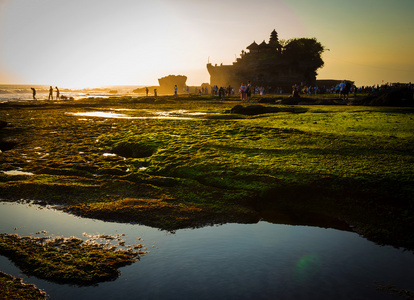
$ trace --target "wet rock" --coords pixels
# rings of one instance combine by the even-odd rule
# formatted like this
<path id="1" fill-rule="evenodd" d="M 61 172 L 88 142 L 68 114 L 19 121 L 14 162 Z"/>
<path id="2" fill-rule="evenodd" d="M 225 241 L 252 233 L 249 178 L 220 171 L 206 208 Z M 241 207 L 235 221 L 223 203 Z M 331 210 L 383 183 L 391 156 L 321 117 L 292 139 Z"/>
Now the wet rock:
<path id="1" fill-rule="evenodd" d="M 7 126 L 7 122 L 5 121 L 0 120 L 0 129 L 1 129 Z"/>
<path id="2" fill-rule="evenodd" d="M 281 104 L 286 105 L 298 105 L 300 101 L 301 103 L 303 100 L 303 99 L 299 97 L 291 97 L 283 99 L 282 98 Z"/>
<path id="3" fill-rule="evenodd" d="M 311 105 L 315 104 L 315 99 L 311 98 L 297 97 L 289 97 L 281 100 L 281 104 L 286 105 L 297 105 L 300 103 L 306 103 L 306 105 Z"/>
<path id="4" fill-rule="evenodd" d="M 339 98 L 335 99 L 320 99 L 316 100 L 313 104 L 322 105 L 347 105 L 349 101 L 348 100 L 344 100 Z"/>
<path id="5" fill-rule="evenodd" d="M 97 173 L 101 175 L 111 175 L 122 176 L 127 174 L 127 172 L 123 170 L 116 168 L 101 168 L 103 169 L 99 169 Z"/>
<path id="6" fill-rule="evenodd" d="M 146 98 L 141 98 L 133 101 L 133 102 L 138 103 L 150 103 L 150 104 L 155 102 L 156 99 L 152 97 L 144 97 Z"/>
<path id="7" fill-rule="evenodd" d="M 123 157 L 136 158 L 143 158 L 152 156 L 155 151 L 156 151 L 157 147 L 143 143 L 124 142 L 120 142 L 112 149 L 113 153 Z"/>
<path id="8" fill-rule="evenodd" d="M 0 150 L 3 151 L 7 151 L 13 149 L 18 143 L 16 141 L 8 140 L 1 140 L 0 138 Z"/>
<path id="9" fill-rule="evenodd" d="M 274 103 L 278 100 L 282 100 L 282 98 L 278 99 L 274 98 L 268 98 L 264 97 L 266 98 L 262 98 L 257 101 L 260 103 L 267 103 L 271 104 Z"/>
<path id="10" fill-rule="evenodd" d="M 231 113 L 233 114 L 252 115 L 264 114 L 269 113 L 273 113 L 280 112 L 280 109 L 277 107 L 267 107 L 260 105 L 252 105 L 244 107 L 245 106 L 240 105 L 236 105 L 231 109 Z"/>

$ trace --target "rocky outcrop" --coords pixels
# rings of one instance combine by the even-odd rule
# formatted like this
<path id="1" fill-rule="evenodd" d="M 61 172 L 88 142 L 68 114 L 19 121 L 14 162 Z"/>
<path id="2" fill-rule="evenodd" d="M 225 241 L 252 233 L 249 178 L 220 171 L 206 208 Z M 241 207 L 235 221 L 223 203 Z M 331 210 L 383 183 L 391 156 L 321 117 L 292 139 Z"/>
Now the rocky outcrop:
<path id="1" fill-rule="evenodd" d="M 158 79 L 159 84 L 160 86 L 160 90 L 166 90 L 171 92 L 172 94 L 174 91 L 174 86 L 177 85 L 178 89 L 179 92 L 184 91 L 182 90 L 186 87 L 186 83 L 187 77 L 183 75 L 170 75 Z"/>
<path id="2" fill-rule="evenodd" d="M 267 107 L 260 105 L 252 105 L 248 106 L 236 105 L 231 109 L 231 113 L 233 114 L 252 115 L 256 115 L 270 113 L 276 113 L 282 111 L 277 107 Z"/>
<path id="3" fill-rule="evenodd" d="M 377 106 L 386 106 L 403 107 L 407 107 L 414 106 L 413 90 L 407 87 L 402 88 L 391 88 L 380 91 L 363 98 L 352 101 L 352 105 Z"/>
<path id="4" fill-rule="evenodd" d="M 163 94 L 174 94 L 174 88 L 176 84 L 179 92 L 177 93 L 181 93 L 185 90 L 187 77 L 183 75 L 169 75 L 158 79 L 159 85 L 160 86 L 151 86 L 147 87 L 151 95 L 155 94 L 154 90 L 156 89 L 158 95 Z M 145 87 L 143 88 L 138 88 L 132 91 L 135 93 L 142 93 L 142 94 L 146 93 L 146 89 Z"/>
<path id="5" fill-rule="evenodd" d="M 4 137 L 4 139 L 0 134 L 0 153 L 4 151 L 10 150 L 14 148 L 18 143 L 18 141 L 12 138 L 8 137 Z M 2 129 L 8 125 L 9 124 L 5 121 L 1 121 L 0 119 L 0 129 Z"/>

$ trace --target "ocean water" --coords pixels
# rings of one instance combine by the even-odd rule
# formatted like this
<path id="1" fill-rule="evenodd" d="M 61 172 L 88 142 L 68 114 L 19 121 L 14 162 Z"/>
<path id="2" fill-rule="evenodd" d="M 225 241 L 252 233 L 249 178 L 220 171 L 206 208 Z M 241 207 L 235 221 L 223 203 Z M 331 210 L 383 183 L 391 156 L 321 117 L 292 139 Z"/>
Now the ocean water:
<path id="1" fill-rule="evenodd" d="M 60 95 L 68 98 L 72 97 L 76 100 L 82 98 L 108 97 L 115 96 L 142 96 L 142 94 L 138 94 L 133 92 L 134 89 L 144 87 L 139 85 L 134 86 L 110 86 L 99 88 L 75 89 L 68 89 L 64 87 L 58 87 L 60 91 Z M 49 90 L 50 86 L 44 85 L 0 85 L 0 102 L 17 101 L 24 101 L 33 100 L 31 87 L 35 88 L 37 100 L 48 100 Z M 56 98 L 56 87 L 52 85 L 53 89 L 53 97 Z"/>

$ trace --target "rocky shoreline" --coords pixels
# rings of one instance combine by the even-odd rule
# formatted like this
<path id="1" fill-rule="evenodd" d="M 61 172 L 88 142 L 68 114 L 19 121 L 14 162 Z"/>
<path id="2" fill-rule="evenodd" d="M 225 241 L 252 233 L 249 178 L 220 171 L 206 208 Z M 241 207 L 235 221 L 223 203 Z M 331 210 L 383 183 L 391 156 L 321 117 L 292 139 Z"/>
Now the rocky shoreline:
<path id="1" fill-rule="evenodd" d="M 233 222 L 256 222 L 262 218 L 261 212 L 267 207 L 306 211 L 336 218 L 354 226 L 354 230 L 377 242 L 414 249 L 414 240 L 404 226 L 410 219 L 413 203 L 409 200 L 412 193 L 409 182 L 412 156 L 410 136 L 395 138 L 392 145 L 387 127 L 374 130 L 386 130 L 383 137 L 367 138 L 365 131 L 361 131 L 357 137 L 345 135 L 349 130 L 335 132 L 332 127 L 338 117 L 337 130 L 346 125 L 350 128 L 368 112 L 380 118 L 383 113 L 392 114 L 395 126 L 401 126 L 401 117 L 392 110 L 355 109 L 349 106 L 341 106 L 331 112 L 329 106 L 247 105 L 234 98 L 223 101 L 200 97 L 179 98 L 163 97 L 161 102 L 141 101 L 145 98 L 121 98 L 44 103 L 13 103 L 0 105 L 0 119 L 8 123 L 0 131 L 3 171 L 20 170 L 22 175 L 9 175 L 0 172 L 0 198 L 14 200 L 26 199 L 61 205 L 67 211 L 79 215 L 108 220 L 139 223 L 167 230 Z M 184 110 L 207 112 L 194 119 L 161 119 L 145 117 L 152 110 Z M 123 119 L 76 117 L 69 112 L 90 111 L 114 111 L 119 109 L 129 111 L 130 117 Z M 366 121 L 366 130 L 378 125 L 376 121 Z M 359 212 L 362 207 L 370 207 L 369 217 Z M 408 108 L 404 117 L 408 126 L 412 111 Z M 392 166 L 392 159 L 405 163 L 400 166 Z M 376 160 L 380 160 L 385 171 L 379 171 Z M 321 164 L 314 164 L 315 156 L 320 160 L 329 160 Z M 374 150 L 379 147 L 384 148 L 378 153 Z M 360 146 L 363 139 L 367 148 Z M 352 162 L 347 157 L 359 158 Z M 382 161 L 386 156 L 390 162 Z M 333 138 L 337 144 L 330 144 Z"/>

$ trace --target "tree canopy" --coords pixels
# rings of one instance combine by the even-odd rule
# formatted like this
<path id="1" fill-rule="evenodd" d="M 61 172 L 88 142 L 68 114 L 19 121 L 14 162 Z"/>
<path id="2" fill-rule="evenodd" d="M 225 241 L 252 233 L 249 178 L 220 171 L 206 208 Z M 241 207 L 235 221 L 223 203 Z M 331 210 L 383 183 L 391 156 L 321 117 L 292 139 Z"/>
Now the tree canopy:
<path id="1" fill-rule="evenodd" d="M 294 38 L 296 39 L 291 39 L 286 42 L 283 53 L 285 57 L 295 61 L 312 61 L 315 67 L 315 70 L 323 66 L 324 63 L 321 57 L 322 53 L 326 50 L 324 46 L 314 38 Z"/>

